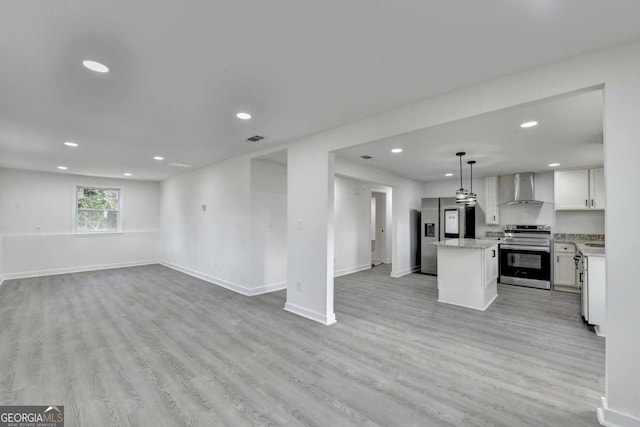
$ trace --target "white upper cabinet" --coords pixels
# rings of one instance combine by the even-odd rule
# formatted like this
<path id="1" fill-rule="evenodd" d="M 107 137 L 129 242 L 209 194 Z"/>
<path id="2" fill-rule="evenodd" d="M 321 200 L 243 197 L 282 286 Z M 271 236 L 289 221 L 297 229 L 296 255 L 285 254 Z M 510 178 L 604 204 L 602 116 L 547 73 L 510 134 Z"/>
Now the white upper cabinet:
<path id="1" fill-rule="evenodd" d="M 587 169 L 560 171 L 555 171 L 554 176 L 554 198 L 555 210 L 587 210 L 596 209 L 603 210 L 605 206 L 604 181 L 604 168 L 595 168 L 593 169 Z"/>
<path id="2" fill-rule="evenodd" d="M 590 177 L 590 193 L 591 197 L 590 202 L 590 208 L 604 210 L 605 206 L 604 174 L 604 168 L 599 168 L 595 169 L 589 169 Z"/>
<path id="3" fill-rule="evenodd" d="M 498 176 L 492 176 L 485 178 L 485 223 L 488 225 L 495 225 L 499 224 L 499 216 L 498 197 L 499 185 Z"/>

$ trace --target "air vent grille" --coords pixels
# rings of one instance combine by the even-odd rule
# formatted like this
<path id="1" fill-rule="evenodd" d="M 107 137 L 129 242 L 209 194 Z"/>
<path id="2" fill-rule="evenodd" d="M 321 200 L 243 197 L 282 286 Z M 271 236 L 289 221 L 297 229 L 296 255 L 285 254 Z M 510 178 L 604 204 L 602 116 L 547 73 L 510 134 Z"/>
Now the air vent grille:
<path id="1" fill-rule="evenodd" d="M 265 139 L 265 137 L 259 135 L 255 135 L 247 139 L 247 141 L 252 142 L 257 142 L 261 140 Z"/>
<path id="2" fill-rule="evenodd" d="M 168 164 L 170 166 L 184 168 L 189 168 L 193 166 L 190 164 L 183 163 L 177 162 L 173 162 Z"/>
<path id="3" fill-rule="evenodd" d="M 361 155 L 363 156 L 359 156 L 363 159 L 367 160 L 372 159 L 372 156 L 366 155 Z"/>

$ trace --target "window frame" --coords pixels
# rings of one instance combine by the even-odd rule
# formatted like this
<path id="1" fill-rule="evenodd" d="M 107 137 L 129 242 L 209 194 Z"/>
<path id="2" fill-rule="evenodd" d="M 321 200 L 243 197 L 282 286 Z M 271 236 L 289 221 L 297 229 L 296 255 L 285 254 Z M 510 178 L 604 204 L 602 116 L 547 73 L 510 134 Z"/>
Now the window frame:
<path id="1" fill-rule="evenodd" d="M 73 184 L 73 192 L 72 224 L 72 228 L 74 236 L 93 236 L 116 235 L 123 233 L 123 196 L 124 192 L 121 187 L 78 184 Z M 77 225 L 77 221 L 79 209 L 78 206 L 78 191 L 81 189 L 88 189 L 107 190 L 118 191 L 118 206 L 117 213 L 116 230 L 100 231 L 79 231 Z M 97 211 L 104 211 L 102 208 Z M 115 210 L 107 210 L 111 212 Z"/>

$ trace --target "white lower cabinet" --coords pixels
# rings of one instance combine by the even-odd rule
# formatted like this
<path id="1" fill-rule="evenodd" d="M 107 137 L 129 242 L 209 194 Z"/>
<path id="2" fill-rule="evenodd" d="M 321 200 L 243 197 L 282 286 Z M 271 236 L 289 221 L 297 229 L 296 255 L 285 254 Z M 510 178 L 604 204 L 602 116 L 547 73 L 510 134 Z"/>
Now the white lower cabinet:
<path id="1" fill-rule="evenodd" d="M 492 284 L 492 282 L 496 281 L 498 277 L 498 246 L 493 246 L 484 250 L 484 287 L 485 289 Z"/>
<path id="2" fill-rule="evenodd" d="M 437 260 L 438 266 L 438 302 L 456 305 L 483 311 L 487 309 L 497 297 L 498 259 L 498 244 L 482 248 L 478 247 L 449 247 L 442 245 L 438 246 Z"/>
<path id="3" fill-rule="evenodd" d="M 605 336 L 606 299 L 605 266 L 605 258 L 601 256 L 586 256 L 585 269 L 585 280 L 584 285 L 586 288 L 586 298 L 588 306 L 588 322 L 596 327 L 596 333 L 600 336 Z"/>
<path id="4" fill-rule="evenodd" d="M 577 291 L 579 287 L 575 280 L 575 264 L 574 257 L 576 253 L 575 245 L 570 243 L 556 243 L 554 246 L 555 252 L 554 275 L 554 286 L 567 287 L 567 291 L 573 289 Z"/>

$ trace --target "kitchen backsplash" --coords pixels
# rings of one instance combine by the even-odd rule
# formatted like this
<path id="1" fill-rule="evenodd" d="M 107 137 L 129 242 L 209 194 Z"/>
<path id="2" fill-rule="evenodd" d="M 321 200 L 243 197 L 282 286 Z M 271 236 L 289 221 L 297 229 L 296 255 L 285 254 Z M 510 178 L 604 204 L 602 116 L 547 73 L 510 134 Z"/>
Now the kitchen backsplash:
<path id="1" fill-rule="evenodd" d="M 604 240 L 605 236 L 604 234 L 585 234 L 563 233 L 554 233 L 554 240 L 583 240 L 587 241 L 600 240 Z"/>
<path id="2" fill-rule="evenodd" d="M 485 237 L 492 238 L 500 238 L 504 237 L 504 232 L 502 231 L 486 231 L 485 236 Z"/>
<path id="3" fill-rule="evenodd" d="M 568 241 L 602 241 L 606 238 L 604 234 L 590 234 L 568 233 L 554 233 L 554 240 L 559 241 L 565 240 Z M 485 231 L 485 237 L 490 238 L 501 238 L 505 236 L 503 231 Z"/>

